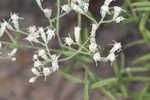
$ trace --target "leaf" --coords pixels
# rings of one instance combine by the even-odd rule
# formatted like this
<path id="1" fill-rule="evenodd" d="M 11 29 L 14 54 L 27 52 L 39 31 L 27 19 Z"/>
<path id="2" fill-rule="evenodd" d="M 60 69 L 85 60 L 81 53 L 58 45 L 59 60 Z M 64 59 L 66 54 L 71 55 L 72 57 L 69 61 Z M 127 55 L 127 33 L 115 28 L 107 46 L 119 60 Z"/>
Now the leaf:
<path id="1" fill-rule="evenodd" d="M 131 4 L 131 6 L 150 6 L 150 2 L 146 1 L 142 1 L 144 2 L 136 2 Z"/>
<path id="2" fill-rule="evenodd" d="M 65 78 L 72 81 L 72 82 L 79 83 L 83 83 L 81 84 L 85 83 L 84 80 L 82 80 L 73 76 L 68 74 L 64 72 L 60 72 L 61 75 Z"/>
<path id="3" fill-rule="evenodd" d="M 82 41 L 82 45 L 87 39 L 88 41 L 89 36 L 88 33 L 88 29 L 86 28 L 85 27 L 83 31 L 83 35 L 82 38 L 83 36 Z"/>
<path id="4" fill-rule="evenodd" d="M 137 8 L 133 8 L 133 11 L 150 11 L 150 7 L 139 7 Z"/>
<path id="5" fill-rule="evenodd" d="M 124 47 L 125 49 L 136 45 L 143 44 L 147 41 L 144 40 L 139 40 L 131 42 L 124 46 L 126 47 Z"/>
<path id="6" fill-rule="evenodd" d="M 144 56 L 140 57 L 133 61 L 133 64 L 137 64 L 146 62 L 146 61 L 150 60 L 150 53 L 146 54 Z"/>
<path id="7" fill-rule="evenodd" d="M 139 72 L 146 71 L 150 70 L 150 64 L 146 64 L 148 65 L 140 66 L 134 66 L 126 68 L 122 70 L 121 69 L 121 73 L 135 72 Z"/>
<path id="8" fill-rule="evenodd" d="M 76 52 L 69 50 L 64 50 L 63 53 L 65 56 L 71 56 L 76 54 Z"/>
<path id="9" fill-rule="evenodd" d="M 91 87 L 93 89 L 102 87 L 106 85 L 112 84 L 117 82 L 119 80 L 116 78 L 108 78 L 110 79 L 101 80 L 92 84 Z"/>
<path id="10" fill-rule="evenodd" d="M 88 90 L 89 92 L 89 88 L 88 79 L 86 83 L 84 86 L 84 100 L 89 100 L 89 95 Z"/>
<path id="11" fill-rule="evenodd" d="M 18 32 L 15 38 L 16 41 L 19 40 L 20 36 L 21 38 L 22 32 Z"/>
<path id="12" fill-rule="evenodd" d="M 89 63 L 93 62 L 93 60 L 87 56 L 82 55 L 79 55 L 75 56 L 75 59 L 79 60 L 81 62 Z"/>
<path id="13" fill-rule="evenodd" d="M 89 77 L 92 81 L 96 81 L 96 78 L 93 72 L 91 71 L 90 70 L 88 67 L 84 66 L 84 67 L 87 72 Z"/>

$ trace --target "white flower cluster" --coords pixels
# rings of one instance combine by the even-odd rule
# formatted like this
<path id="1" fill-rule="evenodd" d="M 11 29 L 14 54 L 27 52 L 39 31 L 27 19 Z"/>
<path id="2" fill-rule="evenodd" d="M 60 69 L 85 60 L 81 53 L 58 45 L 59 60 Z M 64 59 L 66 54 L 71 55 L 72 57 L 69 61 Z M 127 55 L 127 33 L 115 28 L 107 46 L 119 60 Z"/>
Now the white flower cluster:
<path id="1" fill-rule="evenodd" d="M 43 76 L 45 77 L 45 81 L 47 76 L 48 76 L 52 73 L 57 71 L 59 68 L 58 61 L 58 57 L 60 57 L 55 55 L 55 54 L 50 56 L 50 57 L 48 55 L 46 51 L 42 49 L 40 50 L 38 50 L 38 54 L 34 54 L 33 57 L 34 64 L 32 69 L 31 67 L 31 69 L 32 73 L 36 76 L 32 76 L 34 77 L 30 78 L 29 82 L 32 83 L 34 83 L 38 77 Z M 40 60 L 39 59 L 39 58 L 43 59 L 45 61 L 46 61 L 50 58 L 51 60 L 51 67 L 45 67 L 45 65 L 44 65 L 42 60 Z"/>
<path id="2" fill-rule="evenodd" d="M 3 36 L 6 31 L 7 33 L 7 30 L 11 30 L 12 31 L 16 30 L 19 31 L 19 19 L 24 19 L 20 17 L 15 13 L 11 13 L 10 15 L 10 19 L 9 20 L 11 21 L 7 22 L 5 19 L 4 21 L 0 23 L 0 37 L 2 37 Z M 15 48 L 13 50 L 8 53 L 7 57 L 10 58 L 11 58 L 12 61 L 16 61 L 16 57 L 15 56 L 18 50 L 19 49 Z M 2 46 L 2 42 L 0 42 L 0 49 Z M 3 53 L 1 52 L 0 52 L 1 55 Z"/>
<path id="3" fill-rule="evenodd" d="M 113 13 L 112 11 L 113 15 L 113 19 L 111 19 L 117 23 L 119 23 L 124 20 L 124 17 L 120 16 L 119 16 L 121 12 L 125 12 L 125 10 L 120 7 L 116 6 L 110 8 L 109 5 L 113 0 L 105 0 L 104 4 L 102 5 L 100 11 L 102 18 L 103 18 L 107 15 L 105 14 L 110 14 L 110 11 L 109 10 L 113 8 Z"/>
<path id="4" fill-rule="evenodd" d="M 75 12 L 79 12 L 83 14 L 84 14 L 88 11 L 89 3 L 84 1 L 85 0 L 72 0 L 71 3 L 72 4 L 66 4 L 62 6 L 62 11 L 66 11 L 64 12 L 68 13 L 72 10 L 77 11 Z"/>
<path id="5" fill-rule="evenodd" d="M 25 39 L 26 40 L 27 40 L 32 43 L 33 42 L 37 43 L 41 43 L 42 42 L 38 39 L 41 38 L 43 40 L 44 44 L 46 43 L 47 44 L 54 36 L 55 38 L 55 29 L 49 29 L 45 32 L 43 28 L 43 27 L 36 28 L 36 26 L 30 26 L 28 29 L 29 34 L 28 35 Z"/>
<path id="6" fill-rule="evenodd" d="M 24 19 L 20 17 L 15 13 L 12 14 L 11 12 L 10 16 L 10 20 L 9 18 L 10 22 L 9 24 L 8 22 L 4 20 L 4 21 L 0 23 L 0 37 L 2 37 L 6 31 L 7 29 L 12 30 L 19 30 L 19 19 Z M 11 25 L 12 22 L 13 25 Z"/>
<path id="7" fill-rule="evenodd" d="M 104 62 L 109 61 L 112 63 L 115 61 L 117 56 L 116 57 L 115 52 L 120 52 L 122 47 L 120 42 L 117 42 L 115 41 L 112 48 L 111 49 L 109 54 L 107 54 L 109 55 L 105 57 L 101 57 L 99 52 L 96 52 L 93 57 L 93 59 L 96 63 L 97 66 L 97 61 L 106 61 Z"/>
<path id="8" fill-rule="evenodd" d="M 74 30 L 75 42 L 73 41 L 70 35 L 67 37 L 65 37 L 65 44 L 67 44 L 69 46 L 73 45 L 72 44 L 76 42 L 78 44 L 80 44 L 80 36 L 81 38 L 80 33 L 81 28 L 79 26 L 75 26 L 77 27 L 74 27 Z"/>

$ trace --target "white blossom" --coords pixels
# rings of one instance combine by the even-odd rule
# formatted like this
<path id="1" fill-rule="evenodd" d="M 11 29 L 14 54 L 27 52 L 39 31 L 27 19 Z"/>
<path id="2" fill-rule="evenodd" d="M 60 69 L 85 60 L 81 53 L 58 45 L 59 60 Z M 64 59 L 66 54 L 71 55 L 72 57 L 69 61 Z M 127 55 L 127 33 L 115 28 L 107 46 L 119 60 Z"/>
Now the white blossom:
<path id="1" fill-rule="evenodd" d="M 51 68 L 45 67 L 43 68 L 43 72 L 42 72 L 45 77 L 45 81 L 46 79 L 46 77 L 52 73 L 52 70 L 49 69 Z"/>
<path id="2" fill-rule="evenodd" d="M 20 19 L 24 19 L 20 17 L 15 13 L 11 13 L 10 19 L 11 17 L 12 22 L 14 25 L 15 29 L 19 30 L 19 24 L 18 20 Z"/>
<path id="3" fill-rule="evenodd" d="M 38 55 L 36 54 L 33 55 L 33 60 L 38 60 Z"/>
<path id="4" fill-rule="evenodd" d="M 44 59 L 47 60 L 47 58 L 48 58 L 45 50 L 41 49 L 39 50 L 38 51 L 38 56 L 39 56 Z"/>
<path id="5" fill-rule="evenodd" d="M 125 19 L 124 17 L 120 16 L 121 17 L 117 17 L 115 20 L 116 23 L 119 23 Z"/>
<path id="6" fill-rule="evenodd" d="M 116 59 L 116 55 L 114 53 L 110 53 L 105 59 L 106 59 L 106 61 L 114 62 Z"/>
<path id="7" fill-rule="evenodd" d="M 102 5 L 100 11 L 102 18 L 104 18 L 105 17 L 108 12 L 109 14 L 109 9 L 108 5 L 104 5 L 106 4 Z"/>
<path id="8" fill-rule="evenodd" d="M 36 75 L 37 76 L 41 76 L 41 72 L 35 67 L 31 68 L 32 73 Z"/>
<path id="9" fill-rule="evenodd" d="M 14 57 L 17 52 L 19 50 L 16 48 L 14 48 L 9 54 L 8 52 L 8 56 L 12 57 L 13 55 Z"/>
<path id="10" fill-rule="evenodd" d="M 53 61 L 52 64 L 52 71 L 54 72 L 58 70 L 59 68 L 58 62 Z"/>
<path id="11" fill-rule="evenodd" d="M 113 53 L 117 51 L 117 52 L 121 51 L 122 46 L 120 42 L 117 42 L 115 41 L 112 48 L 111 47 L 110 53 Z"/>
<path id="12" fill-rule="evenodd" d="M 4 22 L 0 24 L 0 37 L 2 37 L 5 31 L 8 26 L 8 25 L 7 21 L 4 21 Z"/>
<path id="13" fill-rule="evenodd" d="M 52 9 L 46 8 L 44 9 L 43 10 L 43 11 L 45 15 L 48 19 L 51 17 L 52 13 Z"/>
<path id="14" fill-rule="evenodd" d="M 70 36 L 69 37 L 65 37 L 65 44 L 68 44 L 66 45 L 71 46 L 74 42 Z"/>
<path id="15" fill-rule="evenodd" d="M 63 12 L 64 10 L 67 14 L 68 13 L 72 10 L 71 9 L 70 5 L 66 4 L 61 7 Z"/>
<path id="16" fill-rule="evenodd" d="M 39 43 L 39 40 L 38 39 L 40 36 L 38 32 L 34 33 L 28 34 L 29 35 L 25 38 L 24 39 L 32 43 L 32 42 Z"/>
<path id="17" fill-rule="evenodd" d="M 55 38 L 55 29 L 51 30 L 53 29 L 49 29 L 46 31 L 47 37 L 47 41 L 50 41 L 54 36 Z"/>
<path id="18" fill-rule="evenodd" d="M 35 76 L 29 79 L 29 83 L 33 83 L 37 80 L 38 76 Z"/>
<path id="19" fill-rule="evenodd" d="M 34 67 L 40 67 L 42 65 L 41 61 L 37 59 L 37 60 L 34 61 Z"/>
<path id="20" fill-rule="evenodd" d="M 58 56 L 54 54 L 52 55 L 51 56 L 52 62 L 57 62 L 57 61 L 59 57 L 60 56 Z"/>
<path id="21" fill-rule="evenodd" d="M 92 42 L 91 44 L 90 42 L 89 48 L 90 52 L 96 52 L 97 46 L 98 45 L 94 42 Z"/>
<path id="22" fill-rule="evenodd" d="M 108 6 L 109 6 L 109 5 L 112 1 L 116 1 L 114 0 L 105 0 L 104 4 Z"/>
<path id="23" fill-rule="evenodd" d="M 41 36 L 42 40 L 46 43 L 47 43 L 46 33 L 44 31 L 43 27 L 39 27 L 38 31 Z"/>
<path id="24" fill-rule="evenodd" d="M 114 12 L 112 13 L 114 13 L 113 17 L 114 21 L 119 15 L 122 11 L 126 11 L 124 10 L 120 7 L 116 6 L 112 7 L 114 8 Z"/>
<path id="25" fill-rule="evenodd" d="M 100 61 L 101 57 L 100 53 L 98 52 L 97 52 L 93 55 L 93 59 L 95 62 L 97 67 L 97 61 Z"/>
<path id="26" fill-rule="evenodd" d="M 81 28 L 78 26 L 77 25 L 74 29 L 75 40 L 79 45 L 80 43 L 80 36 L 81 38 L 80 33 Z"/>
<path id="27" fill-rule="evenodd" d="M 34 33 L 38 30 L 37 29 L 35 25 L 33 26 L 29 26 L 27 29 L 29 33 Z"/>
<path id="28" fill-rule="evenodd" d="M 16 61 L 16 57 L 12 57 L 11 59 L 12 61 Z"/>

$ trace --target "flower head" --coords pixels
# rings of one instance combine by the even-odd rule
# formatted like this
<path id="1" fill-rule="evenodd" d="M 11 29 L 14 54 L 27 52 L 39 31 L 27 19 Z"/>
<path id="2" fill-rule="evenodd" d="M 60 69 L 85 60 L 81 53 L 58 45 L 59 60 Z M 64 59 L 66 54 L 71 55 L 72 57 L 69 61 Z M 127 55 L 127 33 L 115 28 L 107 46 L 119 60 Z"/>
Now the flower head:
<path id="1" fill-rule="evenodd" d="M 68 44 L 66 45 L 71 46 L 74 42 L 71 37 L 70 35 L 69 37 L 65 37 L 65 44 Z"/>

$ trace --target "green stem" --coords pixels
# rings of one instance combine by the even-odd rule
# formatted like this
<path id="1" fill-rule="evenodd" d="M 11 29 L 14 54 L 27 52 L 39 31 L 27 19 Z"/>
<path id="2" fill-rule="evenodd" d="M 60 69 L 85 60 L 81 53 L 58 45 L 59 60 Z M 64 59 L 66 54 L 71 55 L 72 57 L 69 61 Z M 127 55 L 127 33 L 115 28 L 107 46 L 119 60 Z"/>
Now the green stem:
<path id="1" fill-rule="evenodd" d="M 60 20 L 59 15 L 60 17 L 60 0 L 57 0 L 57 14 L 56 27 L 56 33 L 58 40 L 60 46 L 62 47 L 62 43 L 59 33 Z"/>

